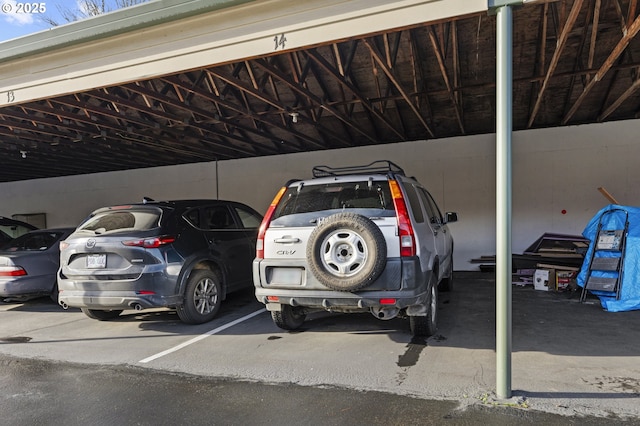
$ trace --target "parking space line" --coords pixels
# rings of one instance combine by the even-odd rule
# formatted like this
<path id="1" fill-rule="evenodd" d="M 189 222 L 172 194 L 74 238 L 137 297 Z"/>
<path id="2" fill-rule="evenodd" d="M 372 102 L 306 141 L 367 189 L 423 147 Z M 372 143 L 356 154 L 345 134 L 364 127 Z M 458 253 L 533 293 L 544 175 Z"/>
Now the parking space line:
<path id="1" fill-rule="evenodd" d="M 214 329 L 171 348 L 146 358 L 139 361 L 139 363 L 147 363 L 161 357 L 177 351 L 185 347 L 202 340 L 207 337 L 218 333 L 224 330 L 240 323 L 258 315 L 266 311 L 266 309 L 261 309 L 259 310 Z"/>

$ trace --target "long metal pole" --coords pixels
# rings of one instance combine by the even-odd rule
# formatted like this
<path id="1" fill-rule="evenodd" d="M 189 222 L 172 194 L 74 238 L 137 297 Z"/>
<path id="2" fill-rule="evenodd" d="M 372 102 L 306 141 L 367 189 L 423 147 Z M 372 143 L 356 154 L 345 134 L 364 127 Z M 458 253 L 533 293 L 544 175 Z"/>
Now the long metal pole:
<path id="1" fill-rule="evenodd" d="M 512 25 L 513 19 L 511 6 L 507 5 L 497 9 L 496 63 L 496 145 L 496 211 L 497 215 L 496 232 L 496 353 L 497 357 L 496 370 L 496 396 L 500 399 L 511 398 L 512 303 L 511 283 L 512 277 L 511 226 L 512 206 L 511 198 L 512 190 L 511 155 L 512 117 Z"/>

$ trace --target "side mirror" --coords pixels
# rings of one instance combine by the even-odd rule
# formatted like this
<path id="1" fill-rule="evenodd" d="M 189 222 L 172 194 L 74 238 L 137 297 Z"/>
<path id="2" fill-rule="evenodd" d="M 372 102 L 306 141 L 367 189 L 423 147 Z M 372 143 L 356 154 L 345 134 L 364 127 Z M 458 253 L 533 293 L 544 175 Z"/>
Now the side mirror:
<path id="1" fill-rule="evenodd" d="M 455 212 L 446 212 L 445 215 L 445 223 L 457 222 L 458 218 L 457 213 Z"/>

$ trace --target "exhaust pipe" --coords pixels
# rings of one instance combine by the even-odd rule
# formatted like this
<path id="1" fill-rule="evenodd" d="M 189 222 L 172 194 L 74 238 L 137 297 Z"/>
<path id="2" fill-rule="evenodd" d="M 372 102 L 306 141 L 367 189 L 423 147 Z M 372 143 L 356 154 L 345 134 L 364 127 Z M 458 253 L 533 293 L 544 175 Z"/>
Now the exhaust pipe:
<path id="1" fill-rule="evenodd" d="M 65 302 L 61 301 L 60 300 L 59 305 L 65 310 L 69 309 L 68 308 L 68 306 Z"/>
<path id="2" fill-rule="evenodd" d="M 372 307 L 370 311 L 373 315 L 375 317 L 382 320 L 389 320 L 397 317 L 400 311 L 398 308 L 392 306 L 387 307 Z"/>
<path id="3" fill-rule="evenodd" d="M 142 305 L 138 303 L 135 303 L 131 305 L 134 310 L 139 311 L 143 310 L 143 309 Z"/>

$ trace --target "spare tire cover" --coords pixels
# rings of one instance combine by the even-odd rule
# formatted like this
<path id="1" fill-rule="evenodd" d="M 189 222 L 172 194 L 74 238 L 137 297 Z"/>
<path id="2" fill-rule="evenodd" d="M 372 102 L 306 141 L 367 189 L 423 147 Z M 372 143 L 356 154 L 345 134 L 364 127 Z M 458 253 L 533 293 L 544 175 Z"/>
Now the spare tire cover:
<path id="1" fill-rule="evenodd" d="M 307 247 L 306 255 L 312 273 L 321 283 L 329 288 L 340 291 L 354 291 L 365 287 L 371 284 L 380 276 L 386 265 L 387 248 L 383 234 L 377 225 L 367 217 L 354 213 L 343 212 L 332 215 L 323 220 L 311 233 Z"/>

